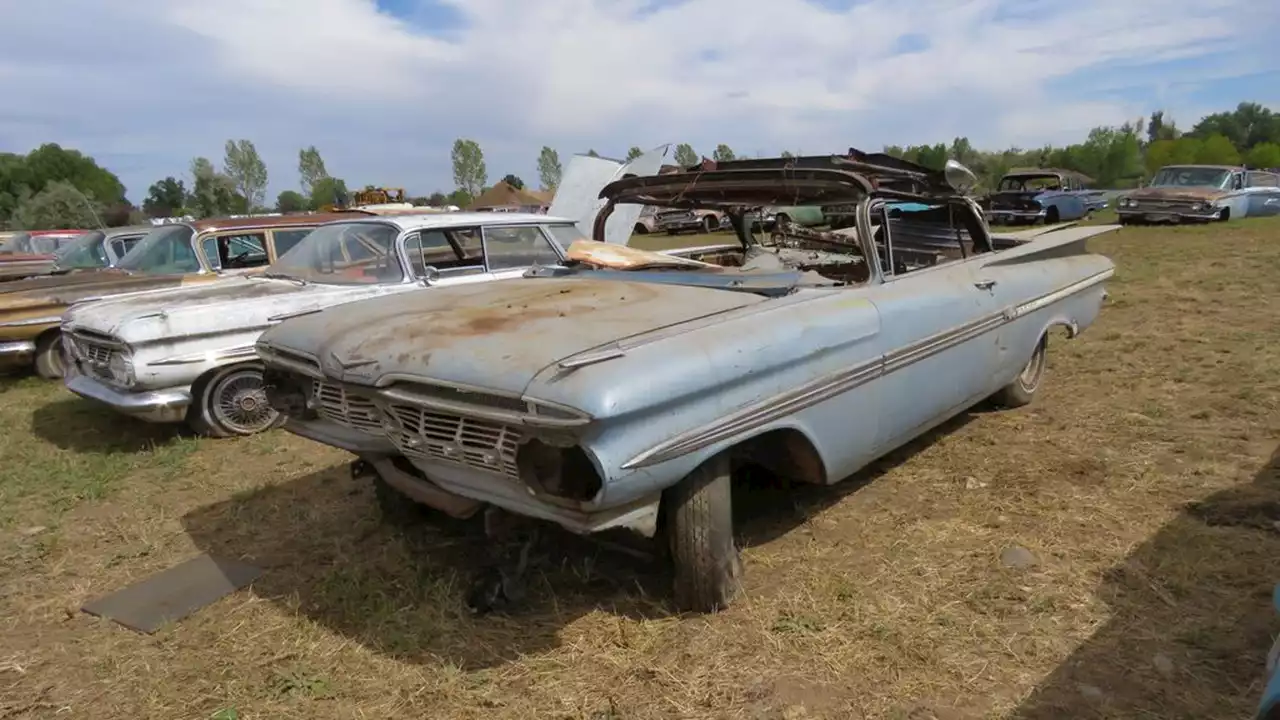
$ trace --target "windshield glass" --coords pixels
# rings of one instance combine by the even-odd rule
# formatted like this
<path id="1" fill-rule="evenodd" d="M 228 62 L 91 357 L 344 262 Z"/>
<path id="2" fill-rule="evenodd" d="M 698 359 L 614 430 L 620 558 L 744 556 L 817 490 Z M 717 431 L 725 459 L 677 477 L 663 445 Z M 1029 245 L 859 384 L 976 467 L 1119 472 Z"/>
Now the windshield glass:
<path id="1" fill-rule="evenodd" d="M 192 273 L 201 271 L 201 265 L 190 240 L 194 233 L 193 229 L 185 225 L 172 225 L 154 229 L 144 237 L 120 260 L 117 267 L 127 271 L 151 273 Z"/>
<path id="2" fill-rule="evenodd" d="M 998 189 L 1002 191 L 1047 190 L 1062 190 L 1062 183 L 1059 177 L 1055 175 L 1021 175 L 1019 176 L 1008 176 L 1002 179 Z"/>
<path id="3" fill-rule="evenodd" d="M 55 255 L 57 266 L 63 268 L 86 268 L 105 267 L 108 263 L 102 240 L 106 235 L 99 231 L 90 231 L 79 236 L 71 243 L 60 248 Z"/>
<path id="4" fill-rule="evenodd" d="M 266 276 L 276 275 L 327 284 L 374 284 L 399 282 L 405 277 L 395 250 L 395 241 L 399 233 L 398 227 L 389 224 L 360 222 L 341 222 L 318 227 L 266 269 Z"/>
<path id="5" fill-rule="evenodd" d="M 1151 186 L 1194 187 L 1208 187 L 1221 188 L 1229 177 L 1230 171 L 1219 168 L 1187 167 L 1167 167 L 1160 170 L 1152 180 Z"/>

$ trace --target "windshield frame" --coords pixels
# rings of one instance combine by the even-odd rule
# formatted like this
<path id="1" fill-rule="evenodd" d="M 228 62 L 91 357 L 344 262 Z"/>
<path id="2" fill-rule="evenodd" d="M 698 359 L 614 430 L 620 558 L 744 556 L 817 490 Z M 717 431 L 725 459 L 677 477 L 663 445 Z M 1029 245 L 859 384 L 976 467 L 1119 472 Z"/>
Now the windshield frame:
<path id="1" fill-rule="evenodd" d="M 1054 190 L 1043 188 L 1028 187 L 1026 182 L 1036 180 L 1056 180 L 1059 186 L 1059 191 L 1067 189 L 1068 183 L 1067 179 L 1058 173 L 1044 172 L 1042 173 L 1016 173 L 1006 174 L 999 182 L 996 189 L 997 192 L 1053 192 Z M 1020 188 L 1004 187 L 1006 183 L 1017 180 Z"/>
<path id="2" fill-rule="evenodd" d="M 129 272 L 152 274 L 200 274 L 210 272 L 207 268 L 197 249 L 196 239 L 199 234 L 193 227 L 185 223 L 175 223 L 158 226 L 145 235 L 122 257 L 115 263 L 114 268 Z M 152 269 L 142 266 L 137 266 L 130 262 L 130 258 L 136 257 L 140 258 L 157 243 L 159 238 L 167 236 L 181 230 L 186 230 L 186 240 L 199 266 L 197 271 L 176 271 L 172 273 L 157 273 Z"/>
<path id="3" fill-rule="evenodd" d="M 54 263 L 57 268 L 64 269 L 87 269 L 107 267 L 111 264 L 111 259 L 105 246 L 107 234 L 101 230 L 88 230 L 57 251 L 54 256 Z M 82 250 L 88 252 L 94 261 L 94 264 L 67 264 L 72 254 Z"/>
<path id="4" fill-rule="evenodd" d="M 269 278 L 276 277 L 324 285 L 359 287 L 406 284 L 418 281 L 406 259 L 405 241 L 418 230 L 406 230 L 398 224 L 378 218 L 335 221 L 318 225 L 300 241 L 273 262 L 263 268 L 261 275 Z M 299 258 L 315 251 L 313 245 L 331 242 L 327 231 L 337 226 L 349 227 L 358 225 L 390 228 L 395 234 L 388 249 L 396 256 L 396 265 L 401 273 L 397 280 L 378 280 L 373 282 L 341 281 L 338 273 L 320 274 L 310 270 L 300 273 L 295 270 L 300 267 L 309 268 L 309 266 L 283 265 L 283 261 L 296 252 Z"/>
<path id="5" fill-rule="evenodd" d="M 1218 190 L 1224 189 L 1235 171 L 1228 168 L 1187 165 L 1169 165 L 1161 168 L 1152 179 L 1148 187 L 1159 188 L 1212 188 Z M 1184 184 L 1171 182 L 1165 183 L 1157 183 L 1158 179 L 1165 176 L 1174 177 L 1178 172 L 1191 171 L 1216 172 L 1215 177 L 1217 181 L 1213 183 L 1197 184 Z"/>

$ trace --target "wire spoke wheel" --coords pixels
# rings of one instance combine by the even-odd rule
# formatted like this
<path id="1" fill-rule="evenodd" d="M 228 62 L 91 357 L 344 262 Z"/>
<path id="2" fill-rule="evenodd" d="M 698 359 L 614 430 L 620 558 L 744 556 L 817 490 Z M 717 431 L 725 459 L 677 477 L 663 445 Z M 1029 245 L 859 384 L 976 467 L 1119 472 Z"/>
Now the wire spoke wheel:
<path id="1" fill-rule="evenodd" d="M 255 369 L 244 368 L 228 373 L 214 382 L 207 395 L 208 408 L 213 420 L 230 434 L 250 435 L 267 429 L 276 421 L 278 414 L 268 403 L 262 381 L 261 373 Z"/>

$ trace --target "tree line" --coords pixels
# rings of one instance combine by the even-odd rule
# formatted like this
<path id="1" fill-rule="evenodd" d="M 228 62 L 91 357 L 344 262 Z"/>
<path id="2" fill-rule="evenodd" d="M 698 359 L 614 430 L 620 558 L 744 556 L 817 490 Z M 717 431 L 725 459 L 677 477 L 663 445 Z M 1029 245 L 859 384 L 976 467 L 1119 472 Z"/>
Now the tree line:
<path id="1" fill-rule="evenodd" d="M 118 177 L 79 151 L 48 143 L 26 154 L 0 153 L 0 228 L 41 229 L 124 225 L 156 218 L 183 216 L 207 217 L 270 211 L 299 212 L 343 203 L 349 194 L 344 180 L 329 175 L 318 148 L 311 146 L 298 150 L 298 189 L 279 192 L 272 207 L 267 204 L 268 169 L 250 140 L 227 140 L 220 168 L 203 156 L 191 160 L 186 178 L 168 176 L 152 184 L 139 208 L 130 204 Z M 1081 142 L 1060 147 L 1046 145 L 1037 149 L 976 150 L 965 136 L 934 144 L 884 147 L 885 152 L 938 170 L 951 157 L 971 168 L 987 189 L 1014 167 L 1052 167 L 1082 172 L 1103 188 L 1131 188 L 1148 180 L 1160 167 L 1171 164 L 1243 164 L 1261 168 L 1280 168 L 1280 114 L 1255 103 L 1243 102 L 1234 109 L 1205 116 L 1184 132 L 1161 110 L 1149 117 L 1112 127 L 1095 127 Z M 467 206 L 489 188 L 487 164 L 478 141 L 459 137 L 451 149 L 454 190 L 409 199 L 416 204 Z M 543 145 L 536 162 L 540 189 L 553 192 L 560 183 L 563 167 L 556 149 Z M 689 143 L 679 143 L 674 151 L 673 163 L 688 167 L 703 159 Z M 726 161 L 740 157 L 726 144 L 718 144 L 711 153 L 711 160 Z M 526 189 L 523 179 L 509 173 L 500 180 L 519 189 Z M 624 156 L 628 161 L 642 155 L 641 147 L 631 146 Z M 585 154 L 600 156 L 594 148 Z M 783 157 L 797 154 L 782 150 Z"/>

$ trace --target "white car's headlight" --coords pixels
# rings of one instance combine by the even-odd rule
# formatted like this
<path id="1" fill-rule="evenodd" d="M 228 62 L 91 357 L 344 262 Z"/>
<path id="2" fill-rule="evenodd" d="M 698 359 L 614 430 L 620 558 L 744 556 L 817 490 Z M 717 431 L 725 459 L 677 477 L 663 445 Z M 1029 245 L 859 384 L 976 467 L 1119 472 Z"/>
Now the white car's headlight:
<path id="1" fill-rule="evenodd" d="M 130 358 L 123 353 L 119 352 L 113 352 L 108 363 L 108 370 L 114 382 L 125 387 L 129 387 L 135 384 L 136 380 L 133 364 Z"/>

